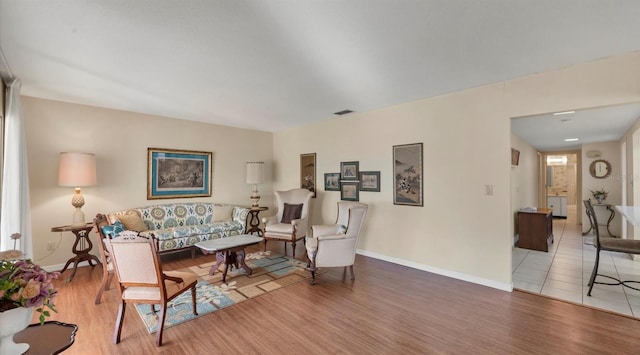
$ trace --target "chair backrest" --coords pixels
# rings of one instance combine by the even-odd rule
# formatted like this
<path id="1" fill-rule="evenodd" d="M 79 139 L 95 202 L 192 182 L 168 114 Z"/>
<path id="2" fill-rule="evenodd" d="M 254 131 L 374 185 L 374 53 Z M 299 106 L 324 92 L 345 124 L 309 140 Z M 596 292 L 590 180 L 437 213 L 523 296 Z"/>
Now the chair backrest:
<path id="1" fill-rule="evenodd" d="M 121 237 L 113 239 L 106 239 L 105 241 L 109 248 L 114 264 L 118 279 L 122 287 L 131 286 L 159 287 L 164 295 L 164 284 L 161 280 L 161 267 L 155 244 L 151 239 L 143 238 L 129 238 Z"/>
<path id="2" fill-rule="evenodd" d="M 598 248 L 600 247 L 600 238 L 598 224 L 596 215 L 590 200 L 584 200 L 585 210 L 588 217 L 591 225 L 591 229 L 595 232 L 596 237 L 594 241 L 594 245 Z"/>
<path id="3" fill-rule="evenodd" d="M 338 213 L 336 221 L 336 224 L 346 226 L 349 224 L 349 219 L 350 209 L 356 207 L 367 207 L 367 205 L 362 203 L 357 202 L 345 201 L 338 201 L 337 204 L 338 209 Z"/>
<path id="4" fill-rule="evenodd" d="M 300 219 L 307 219 L 309 211 L 310 200 L 313 196 L 313 192 L 302 188 L 285 191 L 276 191 L 275 193 L 277 200 L 277 209 L 278 207 L 277 218 L 278 222 L 282 220 L 284 209 L 284 203 L 293 204 L 303 204 L 301 215 Z"/>
<path id="5" fill-rule="evenodd" d="M 360 231 L 362 226 L 368 209 L 368 205 L 359 203 L 358 205 L 349 208 L 349 220 L 347 226 L 346 237 L 348 238 L 359 237 Z"/>

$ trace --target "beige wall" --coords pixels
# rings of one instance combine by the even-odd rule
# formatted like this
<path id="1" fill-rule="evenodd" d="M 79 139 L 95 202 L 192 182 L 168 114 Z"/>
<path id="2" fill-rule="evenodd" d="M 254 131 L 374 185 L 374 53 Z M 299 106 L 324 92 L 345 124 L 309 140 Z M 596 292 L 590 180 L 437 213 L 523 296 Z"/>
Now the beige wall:
<path id="1" fill-rule="evenodd" d="M 359 161 L 361 170 L 381 171 L 381 192 L 361 192 L 360 200 L 371 205 L 359 247 L 359 253 L 502 289 L 511 289 L 511 245 L 513 229 L 513 210 L 523 206 L 513 206 L 510 149 L 512 142 L 510 127 L 511 117 L 640 101 L 640 52 L 623 56 L 569 67 L 564 69 L 362 113 L 271 134 L 24 97 L 28 146 L 35 257 L 44 265 L 63 263 L 70 255 L 72 237 L 64 234 L 61 245 L 53 255 L 46 256 L 46 243 L 59 240 L 60 236 L 50 232 L 50 227 L 65 224 L 71 219 L 71 189 L 56 186 L 58 152 L 72 150 L 92 151 L 98 155 L 98 186 L 83 189 L 87 203 L 83 209 L 88 217 L 100 212 L 148 204 L 146 197 L 146 147 L 155 147 L 214 151 L 213 201 L 248 204 L 250 189 L 243 181 L 245 160 L 273 160 L 273 187 L 266 183 L 261 188 L 263 199 L 270 199 L 273 189 L 288 189 L 299 185 L 299 154 L 317 152 L 317 182 L 322 187 L 323 173 L 338 172 L 341 161 Z M 392 145 L 424 142 L 424 207 L 392 205 Z M 326 192 L 320 187 L 311 212 L 312 223 L 334 222 L 339 192 Z M 493 195 L 485 195 L 485 185 L 493 185 Z M 521 202 L 529 204 L 528 197 Z"/>
<path id="2" fill-rule="evenodd" d="M 298 161 L 300 153 L 317 152 L 318 178 L 329 172 L 337 172 L 341 161 L 359 160 L 362 170 L 381 170 L 382 192 L 361 192 L 360 200 L 371 205 L 359 247 L 361 253 L 467 280 L 505 289 L 511 288 L 511 237 L 513 217 L 510 180 L 510 118 L 520 116 L 640 101 L 640 54 L 636 52 L 624 56 L 578 65 L 555 71 L 399 105 L 375 111 L 361 113 L 275 133 L 274 154 L 277 160 L 275 189 L 298 185 Z M 424 142 L 424 208 L 392 205 L 392 145 Z M 330 222 L 335 218 L 335 203 L 339 198 L 339 193 L 319 190 L 312 216 L 312 223 Z M 493 185 L 494 195 L 485 196 L 485 185 Z"/>
<path id="3" fill-rule="evenodd" d="M 517 212 L 520 208 L 527 207 L 537 207 L 539 197 L 538 192 L 539 178 L 539 162 L 537 150 L 515 134 L 511 134 L 511 147 L 520 151 L 520 157 L 518 166 L 511 166 L 511 206 L 510 208 L 514 222 L 514 227 L 511 235 L 518 234 L 516 222 Z"/>
<path id="4" fill-rule="evenodd" d="M 582 144 L 582 195 L 583 199 L 591 199 L 592 203 L 596 203 L 591 191 L 604 189 L 608 194 L 605 203 L 613 205 L 620 205 L 622 189 L 621 186 L 621 152 L 620 143 L 618 141 L 588 144 Z M 591 176 L 589 169 L 592 162 L 598 159 L 603 159 L 607 161 L 611 164 L 611 173 L 606 179 L 597 179 Z M 621 215 L 617 212 L 608 229 L 615 235 L 620 237 L 621 229 Z M 594 210 L 598 219 L 598 224 L 606 224 L 611 213 L 604 208 L 595 206 Z M 586 152 L 596 150 L 601 152 L 601 156 L 597 158 L 590 158 L 586 156 Z M 583 223 L 582 228 L 583 232 L 589 229 L 589 223 Z M 586 213 L 583 208 L 582 215 L 582 221 L 588 221 Z M 607 236 L 606 228 L 601 228 L 600 230 L 603 236 Z"/>
<path id="5" fill-rule="evenodd" d="M 51 233 L 51 227 L 70 224 L 73 211 L 71 204 L 72 188 L 57 186 L 58 154 L 69 150 L 96 153 L 98 181 L 97 186 L 82 188 L 86 203 L 83 209 L 88 222 L 97 214 L 156 203 L 168 203 L 182 200 L 146 200 L 147 162 L 147 147 L 209 151 L 213 152 L 212 198 L 185 199 L 181 201 L 206 201 L 250 205 L 251 186 L 245 184 L 245 161 L 266 161 L 266 175 L 271 176 L 272 150 L 272 133 L 248 130 L 94 107 L 26 97 L 22 97 L 26 132 L 29 165 L 31 204 L 34 245 L 34 257 L 43 266 L 59 265 L 72 256 L 71 250 L 74 239 L 70 233 Z M 272 191 L 270 184 L 259 186 L 263 196 L 262 203 L 268 206 L 271 202 Z M 60 245 L 56 251 L 50 254 L 46 249 L 47 243 L 59 241 Z"/>

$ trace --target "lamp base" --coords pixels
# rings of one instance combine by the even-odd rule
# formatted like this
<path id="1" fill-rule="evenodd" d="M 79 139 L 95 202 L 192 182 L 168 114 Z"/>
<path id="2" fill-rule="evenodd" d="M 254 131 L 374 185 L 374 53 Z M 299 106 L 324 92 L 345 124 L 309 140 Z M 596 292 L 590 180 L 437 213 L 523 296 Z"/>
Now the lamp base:
<path id="1" fill-rule="evenodd" d="M 253 202 L 252 204 L 252 208 L 256 208 L 259 207 L 259 201 L 261 197 L 259 193 L 257 188 L 257 184 L 254 184 L 254 188 L 250 197 Z"/>
<path id="2" fill-rule="evenodd" d="M 86 224 L 84 212 L 82 211 L 80 207 L 76 207 L 76 208 L 73 214 L 72 226 L 81 226 Z"/>

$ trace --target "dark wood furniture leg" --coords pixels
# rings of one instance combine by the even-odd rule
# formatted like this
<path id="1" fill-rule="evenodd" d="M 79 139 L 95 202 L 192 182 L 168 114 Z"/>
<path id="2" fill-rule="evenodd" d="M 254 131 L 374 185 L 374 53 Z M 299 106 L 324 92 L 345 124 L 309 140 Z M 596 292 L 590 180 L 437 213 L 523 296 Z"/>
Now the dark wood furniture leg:
<path id="1" fill-rule="evenodd" d="M 70 276 L 66 281 L 71 281 L 74 277 L 77 271 L 78 264 L 83 261 L 88 261 L 89 265 L 93 267 L 98 264 L 100 264 L 100 260 L 96 256 L 89 253 L 92 248 L 92 244 L 89 237 L 90 232 L 93 228 L 92 224 L 90 227 L 75 229 L 71 230 L 74 235 L 75 235 L 76 239 L 73 246 L 72 251 L 76 256 L 68 260 L 60 273 L 64 273 L 71 263 L 74 263 L 72 274 Z M 92 260 L 97 263 L 93 265 Z"/>

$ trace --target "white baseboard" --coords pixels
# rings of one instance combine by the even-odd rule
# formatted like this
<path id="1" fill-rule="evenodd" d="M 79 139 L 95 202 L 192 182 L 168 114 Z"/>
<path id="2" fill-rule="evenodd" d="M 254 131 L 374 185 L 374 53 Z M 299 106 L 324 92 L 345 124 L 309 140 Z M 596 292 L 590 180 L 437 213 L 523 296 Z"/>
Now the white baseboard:
<path id="1" fill-rule="evenodd" d="M 65 264 L 63 263 L 64 264 L 50 265 L 47 266 L 41 267 L 48 272 L 61 271 Z M 78 262 L 78 267 L 90 266 L 91 265 L 87 261 L 83 261 L 79 263 Z M 71 270 L 73 270 L 74 265 L 70 264 L 66 271 Z"/>
<path id="2" fill-rule="evenodd" d="M 509 292 L 513 292 L 513 285 L 511 284 L 502 283 L 461 273 L 435 267 L 406 260 L 375 253 L 359 249 L 356 252 L 361 255 L 409 267 L 456 279 L 481 285 Z"/>

